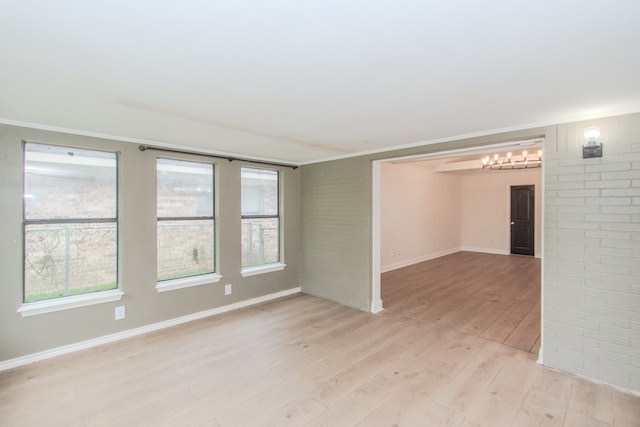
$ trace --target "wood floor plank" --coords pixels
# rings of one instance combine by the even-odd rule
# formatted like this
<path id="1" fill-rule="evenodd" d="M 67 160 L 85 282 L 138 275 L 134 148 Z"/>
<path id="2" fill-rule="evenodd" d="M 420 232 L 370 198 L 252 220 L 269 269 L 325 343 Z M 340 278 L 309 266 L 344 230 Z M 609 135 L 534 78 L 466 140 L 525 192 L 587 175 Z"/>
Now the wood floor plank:
<path id="1" fill-rule="evenodd" d="M 208 408 L 214 413 L 219 414 L 228 409 L 256 396 L 267 392 L 284 383 L 284 379 L 274 374 L 267 372 L 259 371 L 253 375 L 232 381 L 220 382 L 210 380 L 207 375 L 202 381 L 190 381 L 189 390 L 202 402 L 206 403 Z"/>
<path id="2" fill-rule="evenodd" d="M 565 418 L 564 427 L 611 427 L 611 424 L 602 421 L 588 416 L 582 413 L 573 411 L 574 410 L 568 410 Z"/>
<path id="3" fill-rule="evenodd" d="M 447 342 L 446 340 L 446 347 L 436 352 L 437 353 L 433 356 L 438 360 L 462 367 L 464 366 L 472 359 L 487 345 L 487 341 L 478 338 L 472 335 L 464 334 L 456 331 Z"/>
<path id="4" fill-rule="evenodd" d="M 528 353 L 516 351 L 506 361 L 500 370 L 496 375 L 490 384 L 490 388 L 496 384 L 500 384 L 511 388 L 524 396 L 532 387 L 537 380 L 541 372 L 544 368 L 534 363 Z M 515 377 L 519 380 L 514 381 Z"/>
<path id="5" fill-rule="evenodd" d="M 316 373 L 323 370 L 327 364 L 337 364 L 344 369 L 362 359 L 393 341 L 395 337 L 405 332 L 405 326 L 397 322 L 379 322 L 374 319 L 348 331 L 342 331 L 341 335 L 335 336 L 333 340 L 326 341 L 320 346 L 313 346 L 309 352 L 274 366 L 272 371 L 287 379 L 300 375 L 304 375 L 311 371 Z"/>
<path id="6" fill-rule="evenodd" d="M 414 420 L 421 414 L 424 406 L 433 402 L 433 397 L 439 389 L 447 385 L 451 378 L 458 369 L 443 362 L 428 360 L 423 370 L 397 393 L 390 396 L 375 410 L 362 421 L 358 426 L 375 427 L 387 427 L 395 425 L 401 426 L 412 425 Z"/>
<path id="7" fill-rule="evenodd" d="M 526 302 L 515 302 L 506 310 L 490 325 L 479 335 L 483 338 L 498 342 L 504 342 L 526 315 L 533 307 L 536 303 Z"/>
<path id="8" fill-rule="evenodd" d="M 531 400 L 532 404 L 541 406 L 545 406 L 550 401 L 558 402 L 567 408 L 573 383 L 573 378 L 567 375 L 546 369 L 542 369 L 537 372 L 534 380 L 527 393 L 527 399 Z"/>
<path id="9" fill-rule="evenodd" d="M 504 342 L 507 345 L 527 351 L 531 351 L 531 350 L 538 339 L 540 335 L 540 314 L 541 306 L 539 301 L 527 314 Z"/>
<path id="10" fill-rule="evenodd" d="M 331 406 L 365 382 L 379 374 L 385 366 L 406 356 L 405 348 L 394 344 L 390 345 L 373 354 L 359 363 L 348 368 L 338 373 L 327 380 L 320 383 L 317 386 L 310 394 L 319 402 L 327 406 Z"/>
<path id="11" fill-rule="evenodd" d="M 307 425 L 311 427 L 343 427 L 356 426 L 374 410 L 376 409 L 385 398 L 399 390 L 400 386 L 384 376 L 380 375 L 371 379 L 367 382 L 363 384 L 320 416 Z"/>
<path id="12" fill-rule="evenodd" d="M 416 417 L 412 420 L 411 425 L 418 426 L 431 426 L 454 427 L 458 427 L 465 421 L 465 417 L 461 414 L 436 402 L 429 402 L 421 408 Z"/>
<path id="13" fill-rule="evenodd" d="M 607 387 L 602 387 L 585 380 L 577 378 L 573 380 L 570 397 L 568 405 L 571 411 L 599 420 L 608 425 L 613 424 L 613 390 Z"/>
<path id="14" fill-rule="evenodd" d="M 224 410 L 220 415 L 216 415 L 216 419 L 222 426 L 257 426 L 265 419 L 269 420 L 277 416 L 278 413 L 296 400 L 301 395 L 305 394 L 313 387 L 313 383 L 306 383 L 295 380 L 288 380 L 249 399 L 241 398 L 230 404 L 228 409 Z"/>
<path id="15" fill-rule="evenodd" d="M 640 427 L 640 402 L 638 398 L 629 394 L 614 390 L 613 393 L 613 426 L 618 427 L 627 426 Z"/>
<path id="16" fill-rule="evenodd" d="M 468 363 L 437 396 L 437 401 L 446 406 L 457 411 L 464 412 L 474 400 L 485 391 L 486 391 L 509 357 L 513 355 L 514 350 L 508 348 L 491 342 L 485 341 L 482 349 Z"/>
<path id="17" fill-rule="evenodd" d="M 514 425 L 514 419 L 521 405 L 524 393 L 522 393 L 518 390 L 500 383 L 496 383 L 490 390 L 479 390 L 466 402 L 464 407 L 460 410 L 466 419 L 476 422 L 481 425 L 496 427 L 510 427 Z"/>
<path id="18" fill-rule="evenodd" d="M 303 395 L 290 404 L 279 410 L 271 420 L 260 420 L 260 425 L 264 427 L 285 427 L 304 426 L 323 413 L 327 411 L 327 407 L 323 405 L 308 395 Z"/>
<path id="19" fill-rule="evenodd" d="M 460 325 L 459 329 L 463 332 L 477 336 L 481 335 L 482 333 L 500 317 L 513 305 L 512 301 L 505 299 L 499 299 L 493 301 L 470 319 Z"/>
<path id="20" fill-rule="evenodd" d="M 564 425 L 564 420 L 566 412 L 566 408 L 561 402 L 549 401 L 543 405 L 537 404 L 533 404 L 525 398 L 525 401 L 521 405 L 513 421 L 513 425 L 518 426 L 561 427 Z"/>

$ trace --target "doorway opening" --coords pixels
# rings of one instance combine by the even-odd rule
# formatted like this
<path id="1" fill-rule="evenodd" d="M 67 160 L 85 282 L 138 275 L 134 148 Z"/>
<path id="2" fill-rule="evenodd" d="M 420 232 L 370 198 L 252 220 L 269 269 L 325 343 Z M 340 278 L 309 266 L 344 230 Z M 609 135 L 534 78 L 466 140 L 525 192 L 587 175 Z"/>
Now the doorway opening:
<path id="1" fill-rule="evenodd" d="M 406 266 L 417 263 L 461 251 L 483 252 L 492 254 L 509 255 L 511 235 L 510 198 L 511 185 L 502 184 L 500 200 L 486 201 L 500 211 L 504 218 L 499 227 L 493 229 L 491 244 L 474 247 L 466 247 L 462 244 L 451 250 L 447 248 L 431 257 L 404 259 L 389 266 L 388 260 L 390 256 L 404 257 L 406 253 L 400 248 L 383 247 L 381 215 L 384 209 L 390 204 L 383 199 L 382 185 L 383 168 L 409 163 L 443 160 L 445 164 L 437 171 L 464 175 L 470 163 L 474 164 L 476 176 L 464 176 L 460 185 L 473 186 L 476 177 L 505 174 L 509 174 L 509 171 L 481 171 L 482 156 L 500 151 L 513 151 L 534 145 L 541 147 L 544 141 L 541 137 L 531 140 L 489 145 L 470 149 L 445 151 L 428 155 L 386 159 L 373 162 L 372 181 L 372 269 L 371 312 L 378 312 L 384 310 L 381 288 L 381 276 L 383 272 L 402 267 L 401 262 L 407 262 Z M 532 216 L 538 223 L 529 229 L 534 235 L 528 246 L 534 251 L 533 255 L 537 258 L 542 257 L 542 200 L 537 198 L 537 203 L 529 204 L 535 211 Z M 538 190 L 532 193 L 539 198 L 543 193 L 542 182 L 537 182 Z M 482 230 L 487 228 L 481 220 L 470 229 Z M 540 279 L 538 293 L 542 293 L 542 283 Z M 403 206 L 395 205 L 395 210 L 403 210 Z M 425 185 L 420 189 L 427 192 L 429 187 Z M 541 361 L 542 347 L 540 347 L 539 355 Z M 469 210 L 462 209 L 467 216 Z M 529 182 L 515 182 L 523 185 Z M 538 324 L 541 329 L 541 320 Z M 539 168 L 539 176 L 542 176 Z"/>

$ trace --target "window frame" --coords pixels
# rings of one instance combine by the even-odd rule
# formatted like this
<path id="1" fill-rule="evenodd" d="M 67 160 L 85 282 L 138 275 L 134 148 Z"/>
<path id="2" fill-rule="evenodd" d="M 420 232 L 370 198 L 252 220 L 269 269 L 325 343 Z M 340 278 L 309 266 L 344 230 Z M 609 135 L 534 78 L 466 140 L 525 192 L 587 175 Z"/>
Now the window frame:
<path id="1" fill-rule="evenodd" d="M 121 286 L 120 255 L 120 211 L 121 153 L 116 150 L 108 150 L 54 143 L 22 140 L 22 222 L 21 226 L 22 248 L 22 303 L 17 312 L 25 317 L 53 312 L 102 303 L 120 300 L 124 294 Z M 115 227 L 115 246 L 116 250 L 115 263 L 116 287 L 111 289 L 97 290 L 75 294 L 65 295 L 27 302 L 26 277 L 27 248 L 26 241 L 26 233 L 28 225 L 73 224 L 82 224 L 86 223 L 113 223 Z M 25 196 L 27 188 L 27 148 L 29 144 L 66 149 L 113 154 L 115 162 L 115 218 L 92 218 L 30 219 L 26 218 L 26 201 Z"/>
<path id="2" fill-rule="evenodd" d="M 160 222 L 167 221 L 182 221 L 211 220 L 213 225 L 213 239 L 211 247 L 213 251 L 213 271 L 202 273 L 166 279 L 158 279 L 158 267 L 159 257 L 156 251 L 156 285 L 155 287 L 158 292 L 163 292 L 210 284 L 219 282 L 223 276 L 218 273 L 219 258 L 218 243 L 219 236 L 218 229 L 218 217 L 217 212 L 218 206 L 217 199 L 218 195 L 217 178 L 218 169 L 215 162 L 209 161 L 202 159 L 185 158 L 178 156 L 165 156 L 161 155 L 155 157 L 155 169 L 156 183 L 155 187 L 156 195 L 156 249 L 158 252 L 158 228 Z M 164 160 L 188 163 L 197 163 L 211 166 L 212 170 L 212 187 L 213 193 L 212 204 L 212 216 L 158 216 L 158 170 L 159 160 Z"/>
<path id="3" fill-rule="evenodd" d="M 279 169 L 242 166 L 240 169 L 241 195 L 240 199 L 241 223 L 246 219 L 277 219 L 278 223 L 278 235 L 277 239 L 278 249 L 278 261 L 271 263 L 265 263 L 253 266 L 242 266 L 242 254 L 241 257 L 241 273 L 242 277 L 248 277 L 276 271 L 282 271 L 287 266 L 284 262 L 283 239 L 282 199 L 282 174 Z M 275 215 L 253 214 L 244 215 L 242 205 L 243 200 L 242 193 L 242 174 L 244 170 L 255 171 L 268 171 L 276 173 L 276 182 L 277 212 Z M 243 245 L 241 241 L 241 250 Z"/>

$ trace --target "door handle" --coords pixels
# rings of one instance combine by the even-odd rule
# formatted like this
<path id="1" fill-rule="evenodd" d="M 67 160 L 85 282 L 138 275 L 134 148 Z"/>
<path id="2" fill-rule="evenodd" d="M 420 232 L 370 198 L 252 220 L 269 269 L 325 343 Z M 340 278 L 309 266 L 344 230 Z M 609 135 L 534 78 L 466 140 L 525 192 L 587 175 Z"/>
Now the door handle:
<path id="1" fill-rule="evenodd" d="M 514 222 L 509 223 L 512 225 L 513 225 L 516 223 Z"/>

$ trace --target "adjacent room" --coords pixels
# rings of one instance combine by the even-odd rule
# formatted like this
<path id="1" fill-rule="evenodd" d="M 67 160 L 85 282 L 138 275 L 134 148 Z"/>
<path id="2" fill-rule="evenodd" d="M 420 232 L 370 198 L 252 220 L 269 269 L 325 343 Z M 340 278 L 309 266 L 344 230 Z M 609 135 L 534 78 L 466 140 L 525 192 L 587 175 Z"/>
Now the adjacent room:
<path id="1" fill-rule="evenodd" d="M 638 426 L 640 418 L 640 78 L 640 3 L 627 1 L 535 2 L 372 2 L 316 1 L 244 2 L 58 1 L 0 1 L 0 370 L 0 425 L 7 426 L 528 426 Z"/>
<path id="2" fill-rule="evenodd" d="M 540 263 L 542 230 L 541 187 L 542 141 L 526 141 L 513 145 L 503 145 L 496 151 L 486 151 L 450 157 L 446 154 L 381 162 L 380 189 L 380 262 L 382 299 L 385 310 L 401 311 L 405 317 L 412 313 L 420 319 L 442 320 L 445 316 L 454 317 L 445 321 L 454 328 L 537 354 L 539 350 L 541 301 Z M 520 210 L 516 191 L 531 192 L 525 198 L 526 208 Z"/>

